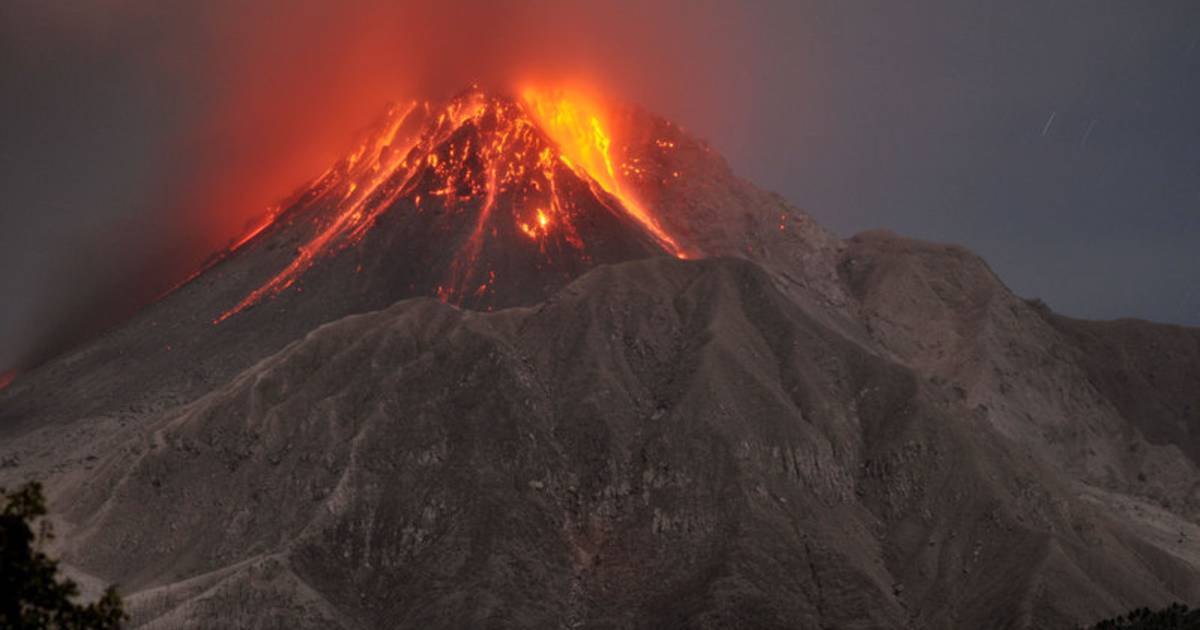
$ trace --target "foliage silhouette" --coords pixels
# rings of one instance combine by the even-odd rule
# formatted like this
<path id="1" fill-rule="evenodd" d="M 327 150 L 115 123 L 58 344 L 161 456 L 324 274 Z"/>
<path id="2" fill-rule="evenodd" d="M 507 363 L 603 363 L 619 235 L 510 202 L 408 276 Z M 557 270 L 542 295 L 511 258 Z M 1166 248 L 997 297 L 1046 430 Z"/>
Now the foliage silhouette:
<path id="1" fill-rule="evenodd" d="M 1153 612 L 1148 608 L 1139 608 L 1118 617 L 1100 622 L 1093 626 L 1093 630 L 1200 630 L 1200 610 L 1191 610 L 1183 604 L 1174 603 L 1167 608 Z"/>
<path id="2" fill-rule="evenodd" d="M 49 523 L 40 519 L 46 514 L 45 501 L 40 483 L 32 482 L 11 493 L 0 488 L 0 608 L 0 630 L 107 630 L 119 628 L 125 617 L 121 600 L 114 587 L 109 587 L 98 601 L 87 605 L 76 603 L 80 591 L 74 582 L 58 574 L 58 562 L 38 549 L 53 537 Z"/>

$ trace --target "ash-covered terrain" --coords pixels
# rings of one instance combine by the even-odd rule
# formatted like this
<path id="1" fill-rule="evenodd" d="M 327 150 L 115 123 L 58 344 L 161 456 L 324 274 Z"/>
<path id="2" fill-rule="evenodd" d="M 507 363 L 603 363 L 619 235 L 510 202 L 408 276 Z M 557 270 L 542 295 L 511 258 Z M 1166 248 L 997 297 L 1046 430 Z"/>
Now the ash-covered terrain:
<path id="1" fill-rule="evenodd" d="M 533 92 L 514 97 L 471 89 L 444 103 L 395 105 L 358 149 L 299 192 L 184 285 L 99 339 L 18 377 L 0 393 L 0 485 L 38 478 L 48 486 L 61 556 L 85 586 L 121 585 L 136 628 L 357 628 L 450 627 L 1056 628 L 1086 624 L 1137 607 L 1200 599 L 1200 330 L 1135 321 L 1089 322 L 1068 319 L 1012 294 L 978 257 L 965 250 L 874 231 L 841 241 L 783 200 L 735 177 L 721 158 L 674 125 L 640 111 Z"/>

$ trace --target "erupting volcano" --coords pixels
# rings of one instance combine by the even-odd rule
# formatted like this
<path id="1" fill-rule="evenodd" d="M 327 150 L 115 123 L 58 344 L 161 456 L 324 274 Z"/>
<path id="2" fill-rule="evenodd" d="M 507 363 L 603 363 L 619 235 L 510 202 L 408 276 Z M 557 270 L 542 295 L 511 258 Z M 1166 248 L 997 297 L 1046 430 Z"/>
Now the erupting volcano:
<path id="1" fill-rule="evenodd" d="M 282 237 L 295 240 L 294 253 L 283 267 L 214 319 L 216 324 L 302 283 L 307 271 L 338 256 L 353 256 L 357 274 L 367 266 L 408 267 L 403 279 L 413 295 L 428 294 L 458 305 L 483 308 L 523 301 L 520 276 L 540 275 L 558 285 L 596 264 L 660 254 L 685 258 L 690 254 L 637 197 L 635 175 L 643 174 L 641 151 L 672 151 L 675 142 L 662 138 L 644 148 L 622 143 L 603 107 L 574 94 L 526 89 L 519 97 L 488 93 L 474 87 L 438 106 L 416 101 L 392 106 L 361 146 L 320 175 L 281 212 L 272 212 L 230 249 L 251 248 Z M 371 237 L 373 227 L 386 223 L 392 236 Z"/>
<path id="2" fill-rule="evenodd" d="M 798 210 L 738 179 L 715 152 L 668 121 L 636 108 L 564 90 L 491 91 L 472 86 L 441 102 L 409 101 L 388 106 L 346 155 L 263 215 L 256 223 L 102 344 L 105 350 L 88 354 L 97 371 L 139 372 L 143 377 L 121 381 L 132 397 L 137 389 L 163 387 L 187 397 L 320 326 L 347 316 L 382 309 L 406 298 L 429 298 L 474 312 L 535 305 L 595 267 L 645 258 L 679 259 L 731 255 L 804 264 L 805 290 L 826 290 L 836 274 L 824 253 L 836 242 Z M 94 399 L 80 402 L 89 407 L 107 403 Z M 185 356 L 188 370 L 173 368 Z"/>
<path id="3" fill-rule="evenodd" d="M 62 556 L 90 582 L 121 585 L 137 627 L 451 628 L 464 627 L 1068 627 L 1137 604 L 1200 595 L 1197 410 L 1200 406 L 1200 331 L 1138 323 L 1097 324 L 1066 319 L 1010 293 L 982 261 L 964 250 L 875 232 L 839 240 L 781 198 L 739 179 L 710 147 L 655 115 L 564 92 L 529 89 L 510 94 L 471 88 L 441 103 L 408 102 L 391 106 L 351 152 L 275 208 L 187 280 L 110 333 L 38 368 L 0 375 L 0 485 L 40 477 L 70 534 Z"/>

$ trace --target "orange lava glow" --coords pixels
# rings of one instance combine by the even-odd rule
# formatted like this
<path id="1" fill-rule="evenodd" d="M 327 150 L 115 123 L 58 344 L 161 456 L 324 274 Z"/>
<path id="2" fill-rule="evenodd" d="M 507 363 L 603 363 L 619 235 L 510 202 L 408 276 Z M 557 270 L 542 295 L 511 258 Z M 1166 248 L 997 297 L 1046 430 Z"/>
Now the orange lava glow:
<path id="1" fill-rule="evenodd" d="M 386 205 L 371 198 L 384 182 L 403 166 L 410 176 L 417 169 L 404 163 L 404 158 L 415 143 L 416 137 L 401 137 L 399 131 L 417 107 L 417 102 L 410 102 L 406 107 L 389 109 L 386 131 L 362 145 L 346 159 L 328 170 L 315 182 L 314 187 L 323 190 L 322 197 L 340 188 L 344 189 L 336 216 L 329 224 L 299 250 L 299 254 L 290 265 L 214 321 L 219 323 L 269 295 L 276 295 L 291 286 L 301 274 L 314 264 L 318 256 L 326 252 L 332 246 L 346 246 L 361 238 L 370 222 Z M 270 222 L 256 228 L 239 240 L 236 249 L 262 232 Z M 369 199 L 373 201 L 369 211 L 363 211 Z"/>
<path id="2" fill-rule="evenodd" d="M 269 209 L 265 216 L 251 229 L 237 240 L 228 250 L 230 252 L 236 251 L 252 240 L 260 234 L 273 223 L 279 212 L 278 205 Z"/>
<path id="3" fill-rule="evenodd" d="M 378 217 L 405 198 L 415 213 L 438 212 L 454 217 L 472 208 L 471 228 L 452 260 L 447 276 L 435 294 L 444 301 L 459 303 L 467 296 L 481 297 L 495 289 L 495 271 L 481 271 L 478 265 L 487 240 L 497 232 L 493 221 L 513 221 L 512 228 L 532 240 L 547 259 L 555 252 L 574 251 L 585 261 L 589 256 L 575 224 L 581 209 L 559 192 L 561 177 L 584 180 L 596 200 L 615 214 L 627 216 L 667 252 L 683 259 L 684 251 L 628 191 L 614 165 L 612 134 L 599 108 L 583 99 L 527 90 L 520 100 L 491 96 L 474 87 L 439 108 L 415 102 L 391 109 L 379 129 L 353 152 L 319 176 L 303 196 L 305 207 L 319 209 L 311 216 L 315 226 L 288 265 L 214 320 L 215 325 L 259 302 L 287 290 L 320 259 L 360 243 Z M 273 211 L 227 251 L 245 246 L 287 214 Z M 507 214 L 493 216 L 500 199 Z"/>
<path id="4" fill-rule="evenodd" d="M 0 390 L 7 388 L 15 379 L 17 375 L 17 371 L 13 370 L 4 373 L 0 373 Z"/>
<path id="5" fill-rule="evenodd" d="M 614 167 L 611 126 L 606 123 L 603 109 L 594 102 L 578 94 L 561 91 L 549 91 L 527 88 L 522 93 L 523 100 L 543 131 L 557 143 L 561 152 L 560 159 L 571 168 L 586 174 L 606 192 L 619 200 L 624 209 L 636 220 L 666 249 L 678 258 L 688 258 L 683 248 L 674 240 L 621 182 L 621 178 Z"/>

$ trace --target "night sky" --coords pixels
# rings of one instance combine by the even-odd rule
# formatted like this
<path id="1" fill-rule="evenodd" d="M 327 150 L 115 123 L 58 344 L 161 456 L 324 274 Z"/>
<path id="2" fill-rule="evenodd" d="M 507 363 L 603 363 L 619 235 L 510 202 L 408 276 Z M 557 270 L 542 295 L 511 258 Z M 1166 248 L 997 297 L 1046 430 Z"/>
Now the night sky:
<path id="1" fill-rule="evenodd" d="M 1018 295 L 1041 298 L 1059 312 L 1086 318 L 1134 317 L 1200 326 L 1200 2 L 1036 2 L 943 0 L 927 2 L 631 2 L 589 5 L 558 2 L 442 2 L 430 7 L 394 3 L 303 0 L 55 3 L 8 0 L 0 12 L 0 368 L 41 359 L 118 320 L 180 278 L 271 203 L 325 167 L 390 98 L 444 94 L 470 82 L 568 76 L 670 117 L 713 144 L 743 176 L 786 197 L 842 236 L 878 226 L 918 238 L 958 243 L 977 251 Z"/>

